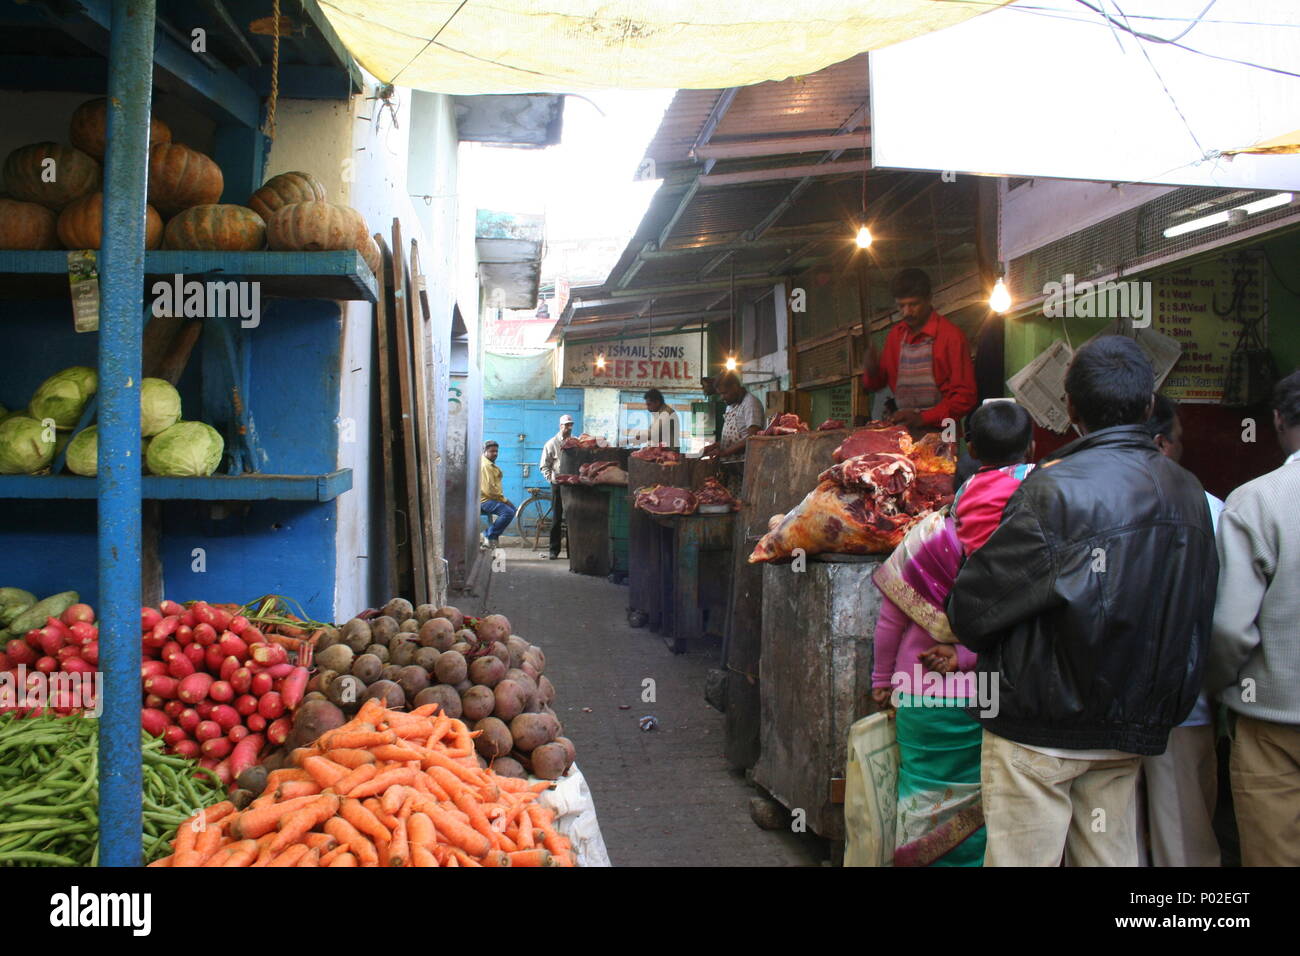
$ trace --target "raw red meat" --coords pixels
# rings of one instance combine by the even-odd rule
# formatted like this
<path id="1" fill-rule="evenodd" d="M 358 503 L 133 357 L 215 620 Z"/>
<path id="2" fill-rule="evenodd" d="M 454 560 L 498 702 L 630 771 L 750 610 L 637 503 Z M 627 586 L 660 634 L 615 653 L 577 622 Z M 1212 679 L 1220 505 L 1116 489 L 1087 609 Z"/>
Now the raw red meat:
<path id="1" fill-rule="evenodd" d="M 638 490 L 635 497 L 635 507 L 652 514 L 667 515 L 677 514 L 684 515 L 694 513 L 698 502 L 691 491 L 677 487 L 656 485 Z"/>
<path id="2" fill-rule="evenodd" d="M 866 554 L 889 552 L 900 542 L 915 518 L 906 514 L 887 514 L 872 507 L 872 500 L 861 492 L 847 490 L 831 479 L 822 482 L 771 531 L 762 538 L 749 558 L 749 563 L 769 562 L 792 556 L 796 548 L 802 548 L 807 555 L 829 552 L 845 554 Z"/>
<path id="3" fill-rule="evenodd" d="M 588 449 L 592 448 L 603 447 L 604 443 L 603 439 L 584 433 L 576 437 L 571 437 L 567 439 L 562 443 L 561 448 L 566 449 L 583 448 Z"/>
<path id="4" fill-rule="evenodd" d="M 695 497 L 698 505 L 727 505 L 734 509 L 738 506 L 738 502 L 722 484 L 717 478 L 711 476 L 705 479 L 703 487 L 694 492 Z"/>
<path id="5" fill-rule="evenodd" d="M 616 461 L 607 460 L 584 464 L 579 466 L 579 480 L 585 484 L 597 484 L 624 485 L 628 483 L 627 472 L 620 467 Z"/>
<path id="6" fill-rule="evenodd" d="M 666 465 L 673 465 L 681 462 L 683 458 L 682 453 L 669 449 L 652 446 L 633 452 L 630 457 L 640 460 L 648 461 Z"/>
<path id="7" fill-rule="evenodd" d="M 942 473 L 918 473 L 915 480 L 908 488 L 904 496 L 904 510 L 912 515 L 917 516 L 936 510 L 952 502 L 955 490 L 953 475 Z"/>
<path id="8" fill-rule="evenodd" d="M 849 458 L 867 454 L 882 452 L 907 454 L 912 449 L 912 442 L 907 429 L 897 425 L 876 421 L 856 430 L 835 449 L 833 456 L 834 462 L 842 462 Z"/>
<path id="9" fill-rule="evenodd" d="M 828 419 L 821 424 L 816 430 L 818 431 L 839 430 L 847 427 L 843 421 L 836 419 Z"/>
<path id="10" fill-rule="evenodd" d="M 951 475 L 955 473 L 956 449 L 953 444 L 943 441 L 940 433 L 927 433 L 920 441 L 914 443 L 908 454 L 917 468 L 918 473 L 941 474 Z"/>
<path id="11" fill-rule="evenodd" d="M 819 481 L 832 480 L 849 490 L 859 490 L 886 496 L 896 496 L 903 493 L 918 475 L 915 466 L 907 455 L 881 452 L 853 457 L 828 469 L 819 476 Z"/>
<path id="12" fill-rule="evenodd" d="M 789 413 L 775 415 L 767 427 L 759 434 L 770 436 L 784 435 L 809 432 L 808 426 L 795 414 Z"/>
<path id="13" fill-rule="evenodd" d="M 559 484 L 580 484 L 581 480 L 579 475 L 571 474 L 556 474 L 554 477 L 554 483 Z"/>

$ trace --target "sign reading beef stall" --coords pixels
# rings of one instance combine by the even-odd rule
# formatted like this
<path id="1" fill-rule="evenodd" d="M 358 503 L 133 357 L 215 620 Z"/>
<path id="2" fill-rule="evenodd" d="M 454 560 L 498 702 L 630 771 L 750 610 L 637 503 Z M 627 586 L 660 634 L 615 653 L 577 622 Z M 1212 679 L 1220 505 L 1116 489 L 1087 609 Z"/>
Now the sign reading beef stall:
<path id="1" fill-rule="evenodd" d="M 564 348 L 562 387 L 604 387 L 630 389 L 696 390 L 704 373 L 701 361 L 701 337 L 699 333 L 683 334 L 598 342 L 566 343 Z M 602 354 L 605 360 L 603 368 L 597 368 L 597 360 Z"/>

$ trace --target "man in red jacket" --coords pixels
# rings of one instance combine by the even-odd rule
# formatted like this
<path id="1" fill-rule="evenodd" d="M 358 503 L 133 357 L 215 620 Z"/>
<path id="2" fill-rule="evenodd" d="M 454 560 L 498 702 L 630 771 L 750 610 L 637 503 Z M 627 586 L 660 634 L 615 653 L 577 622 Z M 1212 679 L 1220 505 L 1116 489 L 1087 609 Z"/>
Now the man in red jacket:
<path id="1" fill-rule="evenodd" d="M 931 300 L 931 281 L 921 269 L 907 268 L 895 275 L 891 282 L 891 291 L 903 318 L 890 329 L 882 351 L 878 354 L 868 334 L 862 380 L 866 390 L 875 391 L 887 385 L 893 391 L 897 409 L 888 419 L 915 432 L 933 431 L 944 427 L 945 420 L 959 421 L 975 407 L 977 399 L 974 369 L 967 340 L 961 330 L 934 309 Z"/>

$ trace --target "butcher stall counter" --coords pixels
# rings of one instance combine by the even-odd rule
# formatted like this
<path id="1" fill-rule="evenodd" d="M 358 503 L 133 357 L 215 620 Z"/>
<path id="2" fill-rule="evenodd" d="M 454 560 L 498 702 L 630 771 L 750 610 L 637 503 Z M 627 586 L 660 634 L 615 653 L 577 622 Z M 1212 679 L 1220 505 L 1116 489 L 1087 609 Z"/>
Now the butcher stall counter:
<path id="1" fill-rule="evenodd" d="M 560 492 L 563 503 L 570 570 L 577 573 L 605 577 L 610 575 L 613 569 L 610 531 L 611 495 L 626 495 L 627 487 L 620 485 L 596 484 L 560 484 Z M 613 447 L 563 449 L 560 456 L 559 474 L 578 475 L 583 467 L 603 461 L 615 462 L 622 469 L 627 470 L 630 449 Z"/>
<path id="2" fill-rule="evenodd" d="M 658 569 L 660 624 L 655 630 L 664 637 L 674 654 L 684 653 L 691 641 L 699 641 L 711 636 L 721 640 L 724 633 L 727 602 L 729 595 L 734 513 L 713 514 L 696 513 L 685 515 L 650 515 L 658 550 L 656 565 Z"/>

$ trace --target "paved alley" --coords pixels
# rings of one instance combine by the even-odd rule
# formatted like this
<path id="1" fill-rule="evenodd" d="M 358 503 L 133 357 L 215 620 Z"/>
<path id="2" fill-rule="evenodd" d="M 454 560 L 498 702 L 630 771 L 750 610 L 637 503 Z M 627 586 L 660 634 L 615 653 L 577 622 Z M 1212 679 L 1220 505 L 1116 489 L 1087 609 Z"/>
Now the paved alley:
<path id="1" fill-rule="evenodd" d="M 509 547 L 505 571 L 492 576 L 487 610 L 507 615 L 516 633 L 544 648 L 547 672 L 557 689 L 555 709 L 578 750 L 578 764 L 590 785 L 611 862 L 616 866 L 817 866 L 826 850 L 816 836 L 761 830 L 749 818 L 749 798 L 759 792 L 728 767 L 723 755 L 723 717 L 703 699 L 705 674 L 716 658 L 716 648 L 673 656 L 661 638 L 645 629 L 633 629 L 626 623 L 627 588 L 593 577 L 569 573 L 567 560 L 548 561 L 528 552 Z M 640 731 L 637 720 L 648 713 L 658 718 L 657 730 Z M 644 680 L 654 680 L 655 703 L 641 701 Z"/>

